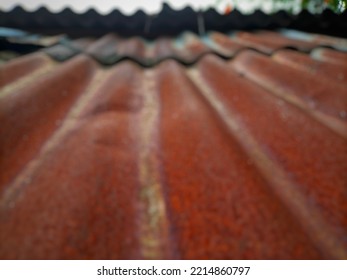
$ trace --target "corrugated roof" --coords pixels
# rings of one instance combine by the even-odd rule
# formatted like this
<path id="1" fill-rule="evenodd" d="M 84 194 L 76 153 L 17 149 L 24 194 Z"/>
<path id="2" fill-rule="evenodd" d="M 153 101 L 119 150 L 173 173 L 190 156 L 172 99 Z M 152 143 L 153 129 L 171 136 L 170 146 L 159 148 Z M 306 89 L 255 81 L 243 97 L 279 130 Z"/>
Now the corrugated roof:
<path id="1" fill-rule="evenodd" d="M 140 37 L 123 38 L 112 34 L 108 34 L 97 40 L 89 39 L 65 40 L 64 44 L 60 44 L 44 49 L 50 56 L 59 61 L 63 61 L 69 59 L 77 54 L 84 53 L 94 58 L 97 62 L 107 65 L 111 65 L 121 61 L 129 59 L 143 66 L 150 67 L 170 58 L 174 59 L 185 65 L 191 65 L 195 63 L 203 56 L 209 53 L 213 53 L 223 58 L 233 58 L 240 52 L 246 49 L 252 49 L 265 54 L 272 54 L 281 49 L 295 49 L 307 53 L 321 47 L 326 47 L 340 50 L 347 51 L 347 39 L 338 38 L 324 35 L 311 35 L 301 32 L 283 29 L 281 33 L 277 32 L 261 30 L 263 31 L 251 32 L 238 31 L 225 34 L 215 31 L 206 33 L 204 36 L 199 36 L 191 32 L 185 32 L 177 37 L 162 37 L 155 40 L 146 40 Z"/>
<path id="2" fill-rule="evenodd" d="M 197 33 L 201 32 L 200 22 L 205 30 L 224 31 L 237 30 L 270 29 L 287 28 L 311 32 L 325 33 L 330 35 L 346 37 L 347 21 L 347 11 L 339 15 L 328 9 L 319 14 L 312 14 L 305 10 L 296 15 L 281 11 L 271 14 L 267 14 L 260 10 L 256 10 L 251 14 L 244 14 L 236 9 L 226 15 L 220 14 L 213 8 L 203 11 L 198 11 L 188 6 L 180 10 L 176 10 L 164 3 L 162 9 L 158 14 L 150 15 L 140 9 L 131 15 L 123 14 L 121 10 L 115 9 L 104 15 L 92 8 L 82 13 L 77 13 L 67 7 L 59 12 L 51 11 L 45 7 L 41 7 L 34 11 L 28 11 L 18 5 L 9 11 L 0 9 L 0 26 L 29 30 L 41 33 L 57 34 L 62 33 L 77 37 L 91 35 L 100 36 L 111 32 L 126 36 L 139 36 L 152 39 L 168 35 L 175 36 L 185 31 L 189 31 Z"/>
<path id="3" fill-rule="evenodd" d="M 112 33 L 96 40 L 82 38 L 15 59 L 0 67 L 0 195 L 0 259 L 299 259 L 347 259 L 347 253 L 347 89 L 346 85 L 347 67 L 346 40 L 285 30 L 281 33 L 265 31 L 224 34 L 213 31 L 202 38 L 189 32 L 175 38 L 160 38 L 154 41 L 147 41 L 140 37 L 123 38 Z"/>

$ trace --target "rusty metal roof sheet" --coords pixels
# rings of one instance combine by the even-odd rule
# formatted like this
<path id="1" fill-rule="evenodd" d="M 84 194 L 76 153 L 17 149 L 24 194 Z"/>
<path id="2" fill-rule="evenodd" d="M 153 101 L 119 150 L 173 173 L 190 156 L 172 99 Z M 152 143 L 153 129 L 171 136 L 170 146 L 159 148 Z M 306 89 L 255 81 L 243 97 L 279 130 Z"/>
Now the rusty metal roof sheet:
<path id="1" fill-rule="evenodd" d="M 204 55 L 208 53 L 213 53 L 223 58 L 232 58 L 245 49 L 252 49 L 265 54 L 271 54 L 281 49 L 295 49 L 307 53 L 314 50 L 317 51 L 321 47 L 326 47 L 338 50 L 347 51 L 347 39 L 333 37 L 325 35 L 309 35 L 285 29 L 281 32 L 267 31 L 262 30 L 255 32 L 236 31 L 226 34 L 214 31 L 207 33 L 203 36 L 199 36 L 191 32 L 185 32 L 176 37 L 162 37 L 155 40 L 146 40 L 141 37 L 134 37 L 126 38 L 117 36 L 113 34 L 108 34 L 97 40 L 89 39 L 65 40 L 63 44 L 59 44 L 46 48 L 45 52 L 58 61 L 63 61 L 69 59 L 77 54 L 84 53 L 92 57 L 101 64 L 111 65 L 121 61 L 129 59 L 143 66 L 151 67 L 159 63 L 164 60 L 171 58 L 176 60 L 185 65 L 191 65 L 195 63 Z M 304 40 L 295 38 L 299 33 L 301 37 L 306 36 Z"/>
<path id="2" fill-rule="evenodd" d="M 0 66 L 0 258 L 5 259 L 304 259 L 347 259 L 347 79 L 346 41 L 338 38 L 284 30 L 280 32 L 261 31 L 226 34 L 212 32 L 202 38 L 189 32 L 175 38 L 159 38 L 152 42 L 139 37 L 124 38 L 111 33 L 99 39 L 79 39 L 18 58 Z"/>

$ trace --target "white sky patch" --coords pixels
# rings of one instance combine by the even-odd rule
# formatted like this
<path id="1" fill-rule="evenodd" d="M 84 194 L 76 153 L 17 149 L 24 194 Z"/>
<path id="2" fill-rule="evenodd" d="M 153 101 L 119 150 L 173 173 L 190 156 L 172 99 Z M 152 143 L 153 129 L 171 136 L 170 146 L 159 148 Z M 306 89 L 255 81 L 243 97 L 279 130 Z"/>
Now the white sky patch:
<path id="1" fill-rule="evenodd" d="M 46 6 L 50 10 L 56 12 L 60 11 L 66 7 L 69 7 L 76 12 L 82 13 L 92 7 L 102 14 L 108 13 L 114 9 L 117 9 L 121 11 L 125 14 L 132 14 L 138 10 L 141 9 L 151 14 L 160 12 L 163 1 L 159 0 L 138 0 L 134 1 L 126 0 L 70 0 L 69 1 L 63 0 L 54 0 L 50 1 L 36 0 L 21 0 L 17 1 L 9 0 L 1 0 L 0 7 L 3 7 L 7 10 L 19 4 L 27 10 L 35 10 L 42 5 Z M 208 0 L 197 1 L 178 0 L 174 1 L 167 1 L 173 8 L 180 9 L 185 7 L 188 5 L 196 9 L 202 8 L 214 3 L 214 1 Z"/>
<path id="2" fill-rule="evenodd" d="M 251 13 L 256 8 L 260 8 L 266 12 L 270 12 L 272 9 L 272 0 L 192 0 L 141 0 L 134 1 L 130 0 L 52 0 L 48 1 L 40 0 L 0 0 L 0 9 L 7 11 L 18 5 L 20 5 L 28 11 L 34 11 L 43 5 L 53 12 L 58 12 L 69 6 L 75 13 L 82 13 L 91 8 L 93 8 L 102 14 L 106 14 L 110 12 L 114 9 L 118 9 L 123 13 L 128 15 L 134 13 L 138 10 L 141 9 L 149 14 L 155 14 L 161 11 L 163 1 L 167 2 L 172 8 L 179 9 L 189 6 L 196 10 L 200 9 L 205 10 L 212 7 L 221 13 L 224 13 L 226 7 L 231 4 L 232 7 L 237 7 L 242 13 Z M 301 0 L 295 0 L 298 4 Z"/>

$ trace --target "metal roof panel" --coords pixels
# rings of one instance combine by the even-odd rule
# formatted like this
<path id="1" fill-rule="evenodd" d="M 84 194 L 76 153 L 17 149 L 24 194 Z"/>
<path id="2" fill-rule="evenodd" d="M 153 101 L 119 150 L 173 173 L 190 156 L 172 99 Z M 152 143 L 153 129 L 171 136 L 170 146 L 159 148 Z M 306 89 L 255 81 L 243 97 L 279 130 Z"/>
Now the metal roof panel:
<path id="1" fill-rule="evenodd" d="M 249 32 L 242 36 L 253 43 L 252 47 L 237 40 L 237 35 L 212 32 L 202 36 L 187 32 L 177 37 L 161 37 L 153 41 L 137 36 L 125 38 L 111 33 L 101 38 L 75 40 L 63 39 L 56 45 L 5 63 L 0 68 L 0 236 L 0 258 L 5 259 L 347 259 L 347 208 L 346 179 L 347 161 L 347 91 L 344 78 L 346 73 L 345 53 L 341 49 L 341 39 L 318 40 L 292 39 L 287 33 Z M 312 38 L 317 35 L 307 34 L 305 38 Z"/>

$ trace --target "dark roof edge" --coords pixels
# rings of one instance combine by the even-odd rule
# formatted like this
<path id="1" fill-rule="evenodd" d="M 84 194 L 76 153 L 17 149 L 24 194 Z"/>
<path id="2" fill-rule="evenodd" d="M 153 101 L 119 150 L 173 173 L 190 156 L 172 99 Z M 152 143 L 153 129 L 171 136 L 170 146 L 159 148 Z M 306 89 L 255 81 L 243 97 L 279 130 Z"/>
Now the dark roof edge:
<path id="1" fill-rule="evenodd" d="M 100 36 L 110 32 L 114 32 L 124 36 L 132 36 L 136 35 L 151 39 L 161 36 L 173 36 L 185 31 L 191 31 L 197 33 L 202 30 L 213 30 L 220 31 L 266 29 L 289 28 L 310 32 L 326 34 L 343 37 L 347 36 L 345 30 L 347 30 L 347 10 L 342 14 L 336 14 L 329 9 L 318 15 L 309 12 L 305 10 L 297 15 L 293 15 L 284 11 L 280 11 L 270 15 L 258 10 L 248 15 L 236 10 L 227 15 L 221 15 L 216 10 L 211 8 L 202 12 L 193 10 L 191 7 L 186 7 L 180 10 L 175 10 L 165 3 L 162 9 L 157 15 L 148 15 L 144 11 L 140 10 L 131 15 L 125 15 L 116 9 L 105 15 L 100 14 L 94 9 L 90 9 L 83 13 L 76 13 L 69 8 L 67 8 L 57 13 L 51 12 L 45 7 L 41 7 L 34 11 L 27 11 L 20 6 L 15 7 L 9 11 L 4 11 L 0 10 L 0 26 L 22 29 L 43 34 L 53 34 L 64 33 L 72 37 L 89 36 Z M 204 23 L 199 26 L 198 22 Z"/>

